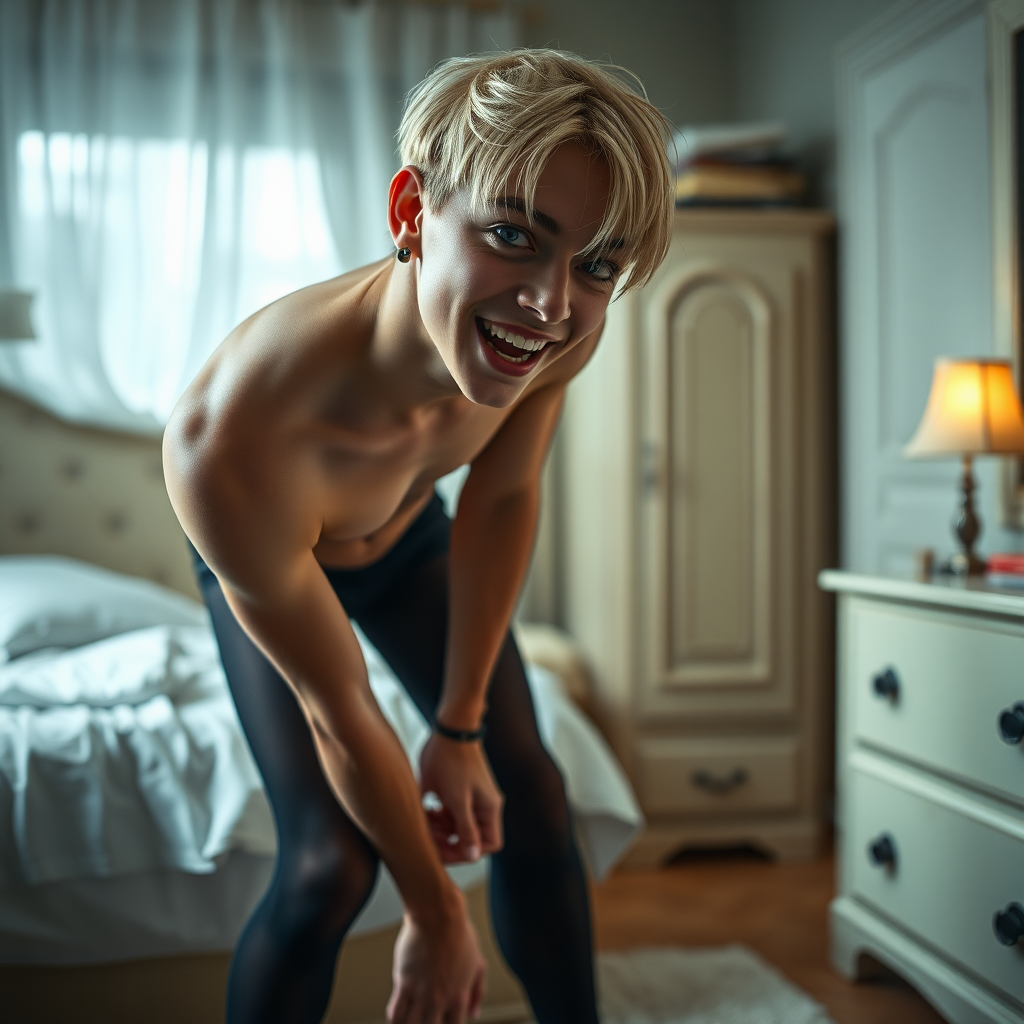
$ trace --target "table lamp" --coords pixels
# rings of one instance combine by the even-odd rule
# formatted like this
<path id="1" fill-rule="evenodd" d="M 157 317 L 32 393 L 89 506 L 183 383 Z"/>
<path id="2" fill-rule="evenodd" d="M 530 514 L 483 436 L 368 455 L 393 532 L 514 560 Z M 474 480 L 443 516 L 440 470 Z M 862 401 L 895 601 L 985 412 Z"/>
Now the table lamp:
<path id="1" fill-rule="evenodd" d="M 36 336 L 31 319 L 31 309 L 34 293 L 27 291 L 8 289 L 0 289 L 0 342 L 35 340 Z"/>
<path id="2" fill-rule="evenodd" d="M 905 456 L 914 458 L 929 457 L 961 456 L 963 461 L 960 509 L 952 524 L 961 548 L 950 558 L 950 569 L 958 575 L 976 575 L 984 572 L 984 562 L 972 549 L 981 529 L 981 523 L 974 510 L 973 497 L 975 486 L 972 470 L 973 456 L 985 454 L 1006 454 L 1024 452 L 1024 417 L 1008 360 L 981 359 L 963 360 L 939 358 L 935 364 L 932 386 L 925 411 L 915 434 L 903 450 Z"/>

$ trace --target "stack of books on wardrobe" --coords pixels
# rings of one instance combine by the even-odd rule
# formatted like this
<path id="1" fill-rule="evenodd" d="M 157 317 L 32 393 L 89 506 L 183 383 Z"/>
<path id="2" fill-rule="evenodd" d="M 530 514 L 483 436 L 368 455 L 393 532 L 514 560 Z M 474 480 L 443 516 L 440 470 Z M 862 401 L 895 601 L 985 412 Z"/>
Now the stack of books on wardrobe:
<path id="1" fill-rule="evenodd" d="M 1004 553 L 990 555 L 986 561 L 985 571 L 986 581 L 990 584 L 998 587 L 1024 589 L 1024 554 L 1018 553 Z"/>
<path id="2" fill-rule="evenodd" d="M 800 202 L 806 189 L 806 179 L 794 169 L 792 160 L 782 154 L 781 147 L 786 135 L 784 126 L 774 123 L 698 126 L 681 128 L 676 133 L 673 157 L 676 164 L 676 204 L 685 206 L 721 205 L 792 206 Z"/>

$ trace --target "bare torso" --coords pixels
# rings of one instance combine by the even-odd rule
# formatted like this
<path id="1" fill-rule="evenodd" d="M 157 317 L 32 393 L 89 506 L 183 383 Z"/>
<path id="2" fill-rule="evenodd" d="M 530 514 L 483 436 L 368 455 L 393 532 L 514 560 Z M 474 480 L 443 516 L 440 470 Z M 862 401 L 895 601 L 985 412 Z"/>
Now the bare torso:
<path id="1" fill-rule="evenodd" d="M 230 464 L 243 478 L 261 478 L 266 488 L 298 488 L 293 497 L 307 508 L 308 541 L 318 562 L 333 567 L 357 567 L 375 562 L 395 543 L 431 498 L 435 480 L 474 459 L 522 401 L 544 383 L 549 374 L 539 373 L 513 405 L 500 409 L 475 404 L 460 393 L 439 392 L 411 405 L 390 392 L 397 374 L 372 351 L 374 294 L 385 286 L 394 261 L 387 260 L 294 293 L 255 314 L 230 335 L 191 384 L 169 425 L 190 449 L 231 446 Z M 169 466 L 169 486 L 173 489 L 173 458 Z"/>

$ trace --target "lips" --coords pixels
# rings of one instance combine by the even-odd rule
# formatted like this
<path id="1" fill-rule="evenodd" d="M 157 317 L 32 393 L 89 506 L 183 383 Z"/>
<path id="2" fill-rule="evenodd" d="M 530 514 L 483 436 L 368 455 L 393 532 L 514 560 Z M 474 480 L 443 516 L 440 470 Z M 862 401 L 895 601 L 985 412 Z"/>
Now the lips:
<path id="1" fill-rule="evenodd" d="M 532 370 L 540 360 L 545 349 L 550 342 L 545 339 L 530 338 L 480 317 L 476 317 L 475 321 L 484 352 L 490 364 L 501 372 L 511 376 L 524 376 Z"/>

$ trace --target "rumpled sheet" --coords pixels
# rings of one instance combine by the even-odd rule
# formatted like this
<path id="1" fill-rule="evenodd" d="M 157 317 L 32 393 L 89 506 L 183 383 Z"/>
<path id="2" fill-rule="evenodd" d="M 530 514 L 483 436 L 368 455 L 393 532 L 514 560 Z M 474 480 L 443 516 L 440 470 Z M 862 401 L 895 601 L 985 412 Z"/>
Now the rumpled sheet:
<path id="1" fill-rule="evenodd" d="M 134 631 L 66 651 L 40 651 L 0 666 L 0 887 L 164 869 L 212 873 L 230 850 L 272 854 L 276 843 L 268 804 L 230 699 L 212 632 L 207 626 L 160 626 Z M 595 730 L 563 693 L 555 676 L 532 665 L 528 671 L 543 740 L 562 771 L 578 825 L 583 853 L 593 873 L 600 878 L 627 846 L 644 821 L 625 777 Z M 373 692 L 414 766 L 429 729 L 378 653 L 362 637 Z"/>
<path id="2" fill-rule="evenodd" d="M 0 666 L 0 886 L 170 868 L 199 873 L 215 871 L 217 858 L 231 848 L 272 854 L 276 844 L 268 804 L 229 695 L 210 627 L 161 626 L 134 631 L 62 652 L 39 652 Z"/>

